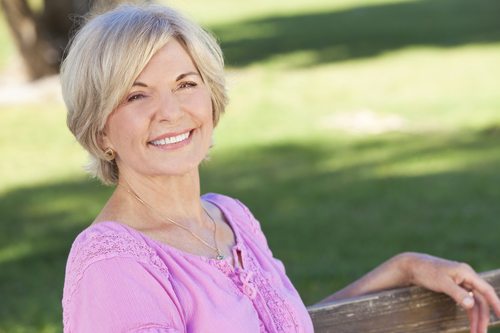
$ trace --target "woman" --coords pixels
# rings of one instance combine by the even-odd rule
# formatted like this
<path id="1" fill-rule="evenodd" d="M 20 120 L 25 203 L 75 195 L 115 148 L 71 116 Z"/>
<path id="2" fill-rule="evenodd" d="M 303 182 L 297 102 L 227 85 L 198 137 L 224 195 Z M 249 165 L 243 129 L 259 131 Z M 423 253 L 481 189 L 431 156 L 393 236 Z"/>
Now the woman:
<path id="1" fill-rule="evenodd" d="M 205 158 L 212 143 L 212 133 L 227 103 L 223 71 L 223 58 L 219 47 L 210 35 L 172 9 L 159 6 L 137 6 L 127 5 L 93 18 L 76 35 L 61 70 L 63 93 L 68 110 L 68 127 L 91 156 L 89 170 L 105 184 L 117 185 L 114 192 L 94 222 L 75 239 L 68 259 L 63 298 L 64 332 L 313 332 L 312 324 L 305 307 L 286 275 L 282 263 L 273 257 L 258 223 L 245 206 L 237 200 L 218 194 L 200 195 L 198 166 Z M 394 257 L 351 285 L 326 299 L 331 300 L 361 295 L 384 289 L 414 284 L 450 295 L 468 311 L 471 322 L 471 332 L 484 332 L 487 326 L 490 306 L 500 316 L 500 302 L 492 288 L 467 265 L 414 253 L 405 253 Z"/>

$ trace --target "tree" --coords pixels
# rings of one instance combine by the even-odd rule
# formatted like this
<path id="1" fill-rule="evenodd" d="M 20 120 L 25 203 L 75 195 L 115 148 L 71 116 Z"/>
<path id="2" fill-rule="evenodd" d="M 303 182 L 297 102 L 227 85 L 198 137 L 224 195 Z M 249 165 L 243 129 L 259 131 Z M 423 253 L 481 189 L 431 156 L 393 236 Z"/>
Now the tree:
<path id="1" fill-rule="evenodd" d="M 4 12 L 9 27 L 20 54 L 24 61 L 29 77 L 34 80 L 45 76 L 54 74 L 58 72 L 63 53 L 70 39 L 72 31 L 76 30 L 80 22 L 80 18 L 92 9 L 98 8 L 102 10 L 112 7 L 125 0 L 44 0 L 42 9 L 37 11 L 30 6 L 27 0 L 0 0 L 0 4 Z"/>

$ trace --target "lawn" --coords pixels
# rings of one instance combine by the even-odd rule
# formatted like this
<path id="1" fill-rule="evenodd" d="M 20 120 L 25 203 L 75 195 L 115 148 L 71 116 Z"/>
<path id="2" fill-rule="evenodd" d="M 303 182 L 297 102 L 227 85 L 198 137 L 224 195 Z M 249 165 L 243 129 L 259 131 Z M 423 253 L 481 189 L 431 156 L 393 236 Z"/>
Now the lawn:
<path id="1" fill-rule="evenodd" d="M 254 1 L 237 6 L 227 0 L 201 1 L 172 1 L 217 34 L 227 56 L 231 103 L 219 126 L 211 160 L 202 166 L 203 191 L 227 193 L 244 201 L 260 221 L 275 256 L 283 260 L 288 273 L 307 305 L 315 302 L 396 253 L 409 250 L 422 251 L 470 263 L 479 271 L 499 268 L 497 223 L 500 213 L 500 99 L 498 80 L 500 73 L 500 22 L 497 17 L 500 5 L 496 0 L 346 1 Z M 112 190 L 88 179 L 81 169 L 87 157 L 66 129 L 64 107 L 56 101 L 14 105 L 0 105 L 0 281 L 0 332 L 60 332 L 62 288 L 65 260 L 74 236 L 92 220 Z M 9 65 L 13 48 L 0 52 L 0 67 Z M 7 43 L 5 27 L 0 24 L 0 40 Z M 223 14 L 229 7 L 234 15 Z"/>

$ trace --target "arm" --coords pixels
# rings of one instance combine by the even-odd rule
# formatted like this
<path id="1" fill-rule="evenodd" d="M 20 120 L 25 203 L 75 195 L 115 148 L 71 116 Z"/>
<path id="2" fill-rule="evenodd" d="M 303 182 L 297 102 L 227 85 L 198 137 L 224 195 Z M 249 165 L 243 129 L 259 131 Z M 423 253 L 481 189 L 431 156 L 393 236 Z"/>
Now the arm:
<path id="1" fill-rule="evenodd" d="M 489 321 L 490 305 L 494 310 L 496 315 L 500 317 L 500 301 L 493 288 L 477 275 L 475 271 L 467 264 L 450 261 L 428 255 L 416 253 L 402 253 L 388 260 L 358 280 L 320 302 L 323 303 L 368 294 L 381 290 L 412 285 L 417 285 L 438 292 L 445 293 L 451 297 L 467 311 L 471 325 L 471 333 L 482 333 L 486 331 Z"/>
<path id="2" fill-rule="evenodd" d="M 407 265 L 407 254 L 399 254 L 380 265 L 359 279 L 331 295 L 319 302 L 320 304 L 354 297 L 368 294 L 387 289 L 408 286 L 410 285 L 409 281 L 410 279 L 404 267 Z"/>

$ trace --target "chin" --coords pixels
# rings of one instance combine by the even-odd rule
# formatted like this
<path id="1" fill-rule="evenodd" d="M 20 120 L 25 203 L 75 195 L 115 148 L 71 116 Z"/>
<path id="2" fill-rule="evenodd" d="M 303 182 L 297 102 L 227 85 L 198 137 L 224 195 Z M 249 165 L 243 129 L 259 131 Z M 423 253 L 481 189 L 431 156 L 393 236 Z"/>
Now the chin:
<path id="1" fill-rule="evenodd" d="M 166 168 L 158 172 L 159 177 L 160 176 L 183 176 L 194 172 L 198 172 L 201 161 L 196 161 L 198 162 L 194 162 L 180 166 L 180 165 L 170 168 Z"/>

